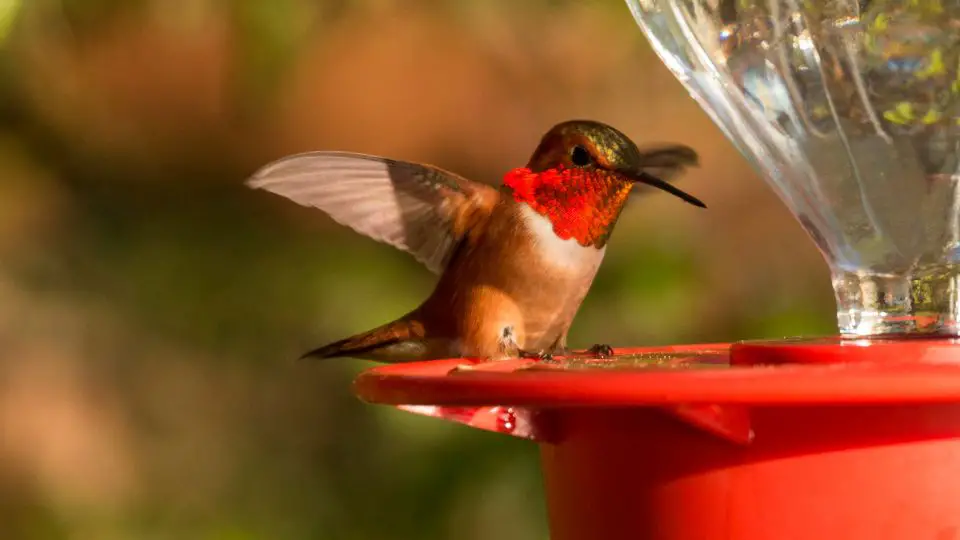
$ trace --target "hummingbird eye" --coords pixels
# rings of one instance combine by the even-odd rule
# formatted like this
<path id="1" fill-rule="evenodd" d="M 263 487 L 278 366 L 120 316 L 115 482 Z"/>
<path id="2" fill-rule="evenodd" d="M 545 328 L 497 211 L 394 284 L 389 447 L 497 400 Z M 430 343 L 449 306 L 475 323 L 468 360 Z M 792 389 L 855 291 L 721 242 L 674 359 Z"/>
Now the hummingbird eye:
<path id="1" fill-rule="evenodd" d="M 584 147 L 577 145 L 572 148 L 570 157 L 573 164 L 580 167 L 586 166 L 590 164 L 591 160 L 589 153 Z"/>

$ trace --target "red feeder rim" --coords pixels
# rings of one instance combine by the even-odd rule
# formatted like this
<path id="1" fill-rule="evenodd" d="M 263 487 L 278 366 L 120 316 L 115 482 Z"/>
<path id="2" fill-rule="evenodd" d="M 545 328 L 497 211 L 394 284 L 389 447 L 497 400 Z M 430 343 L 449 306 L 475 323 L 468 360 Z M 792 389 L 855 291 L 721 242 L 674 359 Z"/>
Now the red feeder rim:
<path id="1" fill-rule="evenodd" d="M 837 338 L 808 339 L 617 349 L 612 359 L 597 360 L 586 357 L 564 357 L 552 361 L 510 360 L 489 362 L 455 359 L 380 366 L 362 373 L 355 382 L 356 395 L 367 402 L 401 406 L 410 411 L 444 417 L 486 429 L 514 432 L 525 418 L 502 419 L 504 409 L 516 416 L 517 407 L 528 408 L 527 412 L 560 407 L 664 407 L 686 421 L 737 442 L 750 442 L 748 408 L 752 405 L 778 406 L 933 403 L 960 402 L 960 347 L 955 339 L 857 340 Z M 475 418 L 482 407 L 489 407 L 490 419 Z M 530 432 L 512 434 L 541 439 L 549 436 Z"/>

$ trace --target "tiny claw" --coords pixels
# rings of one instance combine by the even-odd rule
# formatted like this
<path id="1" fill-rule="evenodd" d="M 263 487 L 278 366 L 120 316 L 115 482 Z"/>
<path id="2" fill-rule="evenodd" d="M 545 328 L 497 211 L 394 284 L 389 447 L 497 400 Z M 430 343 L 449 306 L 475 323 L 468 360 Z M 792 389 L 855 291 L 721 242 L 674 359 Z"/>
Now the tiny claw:
<path id="1" fill-rule="evenodd" d="M 458 365 L 449 370 L 448 373 L 449 374 L 459 373 L 472 371 L 476 370 L 473 364 L 458 364 Z"/>
<path id="2" fill-rule="evenodd" d="M 595 356 L 598 358 L 608 358 L 613 356 L 614 354 L 613 348 L 611 346 L 604 344 L 595 344 L 587 350 L 587 353 Z"/>
<path id="3" fill-rule="evenodd" d="M 551 360 L 553 359 L 553 354 L 549 352 L 544 351 L 534 352 L 526 351 L 521 349 L 518 354 L 519 358 L 524 359 Z"/>

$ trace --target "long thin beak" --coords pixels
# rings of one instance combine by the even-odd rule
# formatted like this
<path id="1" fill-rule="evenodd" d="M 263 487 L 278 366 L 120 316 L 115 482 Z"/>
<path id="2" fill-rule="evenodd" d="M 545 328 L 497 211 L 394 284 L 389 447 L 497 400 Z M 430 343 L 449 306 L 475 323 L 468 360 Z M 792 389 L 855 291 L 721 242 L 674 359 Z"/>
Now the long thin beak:
<path id="1" fill-rule="evenodd" d="M 636 182 L 643 183 L 658 188 L 671 194 L 697 207 L 706 208 L 705 204 L 695 197 L 677 188 L 665 181 L 644 171 L 638 172 L 629 172 L 625 174 Z"/>

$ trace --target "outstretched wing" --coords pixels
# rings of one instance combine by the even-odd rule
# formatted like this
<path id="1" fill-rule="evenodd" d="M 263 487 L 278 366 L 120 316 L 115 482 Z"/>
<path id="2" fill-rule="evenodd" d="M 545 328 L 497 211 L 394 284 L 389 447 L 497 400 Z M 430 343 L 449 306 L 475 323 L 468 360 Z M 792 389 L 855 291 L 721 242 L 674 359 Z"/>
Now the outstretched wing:
<path id="1" fill-rule="evenodd" d="M 433 272 L 440 273 L 446 265 L 456 245 L 476 222 L 489 215 L 499 195 L 495 188 L 466 179 L 435 167 L 357 153 L 320 151 L 293 155 L 268 164 L 255 173 L 246 183 L 251 187 L 268 191 L 287 198 L 301 205 L 319 208 L 337 222 L 369 237 L 408 252 Z"/>

